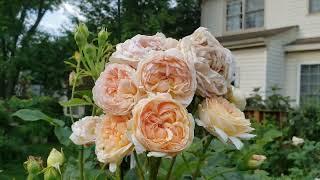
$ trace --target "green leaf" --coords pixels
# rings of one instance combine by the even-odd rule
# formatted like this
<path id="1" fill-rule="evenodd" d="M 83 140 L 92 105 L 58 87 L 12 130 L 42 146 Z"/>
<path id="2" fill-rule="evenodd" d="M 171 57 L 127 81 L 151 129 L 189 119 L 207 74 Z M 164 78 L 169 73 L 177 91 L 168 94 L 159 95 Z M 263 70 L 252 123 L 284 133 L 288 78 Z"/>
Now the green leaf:
<path id="1" fill-rule="evenodd" d="M 22 109 L 12 114 L 12 116 L 16 116 L 25 121 L 34 121 L 43 120 L 48 122 L 52 125 L 57 126 L 64 126 L 64 121 L 56 119 L 50 117 L 38 110 L 24 109 Z"/>
<path id="2" fill-rule="evenodd" d="M 87 101 L 83 99 L 78 98 L 74 98 L 70 100 L 65 102 L 60 102 L 60 105 L 64 106 L 62 107 L 67 107 L 78 106 L 91 105 L 92 103 Z"/>
<path id="3" fill-rule="evenodd" d="M 69 138 L 72 132 L 70 128 L 68 127 L 55 127 L 54 132 L 60 143 L 66 146 L 69 146 L 71 144 L 71 140 Z"/>
<path id="4" fill-rule="evenodd" d="M 22 109 L 17 111 L 11 116 L 16 116 L 20 118 L 25 121 L 31 121 L 46 120 L 51 118 L 40 111 L 38 110 Z"/>

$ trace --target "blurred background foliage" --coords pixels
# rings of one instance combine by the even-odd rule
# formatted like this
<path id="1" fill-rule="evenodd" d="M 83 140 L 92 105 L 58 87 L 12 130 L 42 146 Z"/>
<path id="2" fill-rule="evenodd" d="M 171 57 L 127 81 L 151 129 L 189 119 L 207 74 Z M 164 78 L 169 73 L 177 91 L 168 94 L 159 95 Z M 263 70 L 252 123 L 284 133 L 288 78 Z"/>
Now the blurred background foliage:
<path id="1" fill-rule="evenodd" d="M 58 103 L 62 97 L 69 95 L 68 84 L 68 76 L 71 70 L 70 66 L 65 65 L 64 61 L 69 61 L 76 50 L 76 45 L 73 39 L 73 32 L 67 29 L 63 30 L 59 36 L 52 35 L 40 29 L 39 25 L 46 13 L 57 8 L 64 1 L 58 0 L 0 0 L 0 179 L 25 179 L 26 173 L 23 168 L 23 163 L 30 154 L 46 158 L 50 149 L 63 147 L 67 158 L 68 166 L 64 166 L 64 179 L 75 179 L 79 177 L 77 173 L 77 147 L 68 141 L 69 129 L 71 123 L 70 118 L 64 115 L 62 106 Z M 248 100 L 248 109 L 278 111 L 288 112 L 287 120 L 280 127 L 276 119 L 269 117 L 259 123 L 254 123 L 256 138 L 248 142 L 243 150 L 237 151 L 215 140 L 210 144 L 209 152 L 203 154 L 200 150 L 206 140 L 201 134 L 201 130 L 197 129 L 197 136 L 193 145 L 178 158 L 173 170 L 174 178 L 191 179 L 193 169 L 197 166 L 196 162 L 202 157 L 201 173 L 205 179 L 313 179 L 320 176 L 320 145 L 319 141 L 320 133 L 320 106 L 315 104 L 309 104 L 299 107 L 290 107 L 289 99 L 280 95 L 278 87 L 273 87 L 268 98 L 264 99 L 259 95 L 259 87 Z M 68 2 L 80 8 L 82 14 L 86 19 L 86 23 L 91 33 L 90 38 L 96 37 L 100 27 L 106 27 L 110 33 L 109 40 L 113 45 L 137 34 L 154 34 L 161 31 L 169 37 L 180 38 L 193 32 L 200 24 L 200 3 L 196 0 L 124 0 L 120 1 L 112 0 L 77 0 Z M 64 122 L 65 126 L 53 126 L 44 121 L 24 121 L 12 114 L 21 109 L 39 110 L 49 117 L 53 117 Z M 105 179 L 109 175 L 104 171 L 99 171 L 99 165 L 94 157 L 94 148 L 86 148 L 84 152 L 85 172 L 87 179 Z M 254 168 L 248 167 L 248 160 L 254 154 L 261 154 L 268 157 L 261 166 Z M 125 170 L 124 179 L 135 179 L 134 173 L 129 168 L 129 160 L 125 159 L 123 165 Z M 84 79 L 82 91 L 78 96 L 90 95 L 87 90 L 92 86 L 92 82 L 86 84 Z M 169 161 L 163 161 L 159 174 L 163 177 L 167 172 L 169 165 Z M 292 136 L 297 136 L 304 139 L 304 143 L 298 146 L 292 144 Z M 75 25 L 80 20 L 75 17 L 71 17 Z"/>

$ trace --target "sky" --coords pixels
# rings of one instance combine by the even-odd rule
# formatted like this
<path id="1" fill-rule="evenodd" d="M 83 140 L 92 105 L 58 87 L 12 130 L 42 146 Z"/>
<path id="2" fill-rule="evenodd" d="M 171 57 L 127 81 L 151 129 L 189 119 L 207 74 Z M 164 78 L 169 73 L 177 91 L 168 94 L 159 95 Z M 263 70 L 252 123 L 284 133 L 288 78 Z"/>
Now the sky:
<path id="1" fill-rule="evenodd" d="M 79 20 L 84 21 L 85 17 L 81 15 L 79 8 L 75 6 L 68 3 L 62 3 L 57 9 L 46 13 L 40 23 L 39 28 L 53 35 L 57 35 L 57 36 L 61 35 L 61 31 L 59 30 L 66 29 L 72 29 L 73 25 L 71 21 L 71 17 L 73 16 L 78 18 Z"/>

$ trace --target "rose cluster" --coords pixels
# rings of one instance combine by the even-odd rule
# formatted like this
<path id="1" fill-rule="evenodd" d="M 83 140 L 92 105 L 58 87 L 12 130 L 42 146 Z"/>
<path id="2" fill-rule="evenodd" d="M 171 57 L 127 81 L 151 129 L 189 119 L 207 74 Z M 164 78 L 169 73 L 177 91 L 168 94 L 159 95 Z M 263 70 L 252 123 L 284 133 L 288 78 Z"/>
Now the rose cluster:
<path id="1" fill-rule="evenodd" d="M 84 145 L 95 143 L 95 149 L 98 160 L 104 163 L 109 163 L 109 170 L 114 171 L 123 158 L 135 149 L 137 153 L 148 152 L 147 156 L 164 157 L 173 157 L 185 149 L 192 143 L 194 135 L 194 121 L 225 143 L 233 143 L 238 150 L 242 145 L 240 139 L 248 139 L 254 137 L 250 132 L 254 129 L 250 127 L 250 121 L 246 119 L 242 111 L 245 106 L 245 98 L 239 90 L 230 85 L 234 78 L 234 71 L 235 61 L 231 52 L 222 46 L 206 28 L 200 27 L 194 33 L 179 40 L 167 38 L 161 33 L 152 36 L 138 35 L 116 46 L 116 50 L 111 56 L 103 71 L 98 78 L 92 91 L 95 104 L 103 110 L 104 114 L 100 116 L 86 117 L 72 124 L 72 134 L 70 138 L 75 144 Z M 199 118 L 194 120 L 193 115 L 189 113 L 186 108 L 192 101 L 195 94 L 204 98 L 203 102 L 198 107 Z"/>

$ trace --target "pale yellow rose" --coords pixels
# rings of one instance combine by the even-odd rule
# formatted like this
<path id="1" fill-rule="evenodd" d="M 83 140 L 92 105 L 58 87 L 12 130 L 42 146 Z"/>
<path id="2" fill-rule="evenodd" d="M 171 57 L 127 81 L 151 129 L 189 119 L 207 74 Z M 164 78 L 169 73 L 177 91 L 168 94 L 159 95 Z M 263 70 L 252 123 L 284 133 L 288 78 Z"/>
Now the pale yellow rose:
<path id="1" fill-rule="evenodd" d="M 212 97 L 216 95 L 222 95 L 227 93 L 227 87 L 234 79 L 235 62 L 234 57 L 230 51 L 222 46 L 211 34 L 206 28 L 200 27 L 192 34 L 182 39 L 179 44 L 179 48 L 185 53 L 191 52 L 195 53 L 193 59 L 195 68 L 197 72 L 197 80 L 198 84 L 197 91 L 198 94 L 204 97 Z"/>
<path id="2" fill-rule="evenodd" d="M 97 124 L 96 137 L 96 148 L 95 150 L 98 160 L 103 163 L 109 163 L 109 170 L 113 173 L 116 169 L 117 165 L 119 165 L 124 157 L 132 152 L 133 148 L 133 144 L 129 141 L 127 135 L 126 136 L 127 130 L 127 124 L 130 118 L 130 115 L 122 116 L 105 115 L 100 123 Z"/>
<path id="3" fill-rule="evenodd" d="M 136 152 L 141 153 L 148 150 L 148 156 L 162 157 L 165 156 L 174 156 L 189 146 L 192 142 L 194 135 L 194 122 L 191 114 L 188 114 L 187 110 L 176 100 L 172 99 L 170 95 L 166 93 L 162 93 L 145 99 L 140 100 L 133 110 L 133 116 L 129 124 L 129 129 L 128 133 L 129 137 L 135 146 Z"/>
<path id="4" fill-rule="evenodd" d="M 125 64 L 119 64 L 111 63 L 106 65 L 105 70 L 101 73 L 94 86 L 92 91 L 95 104 L 101 108 L 107 113 L 115 115 L 124 115 L 129 114 L 135 104 L 140 98 L 141 94 L 134 82 L 132 78 L 134 77 L 135 70 L 129 66 Z"/>
<path id="5" fill-rule="evenodd" d="M 304 139 L 294 136 L 292 138 L 292 145 L 297 146 L 298 146 L 304 143 Z"/>
<path id="6" fill-rule="evenodd" d="M 100 117 L 96 116 L 86 116 L 78 121 L 74 122 L 71 127 L 72 129 L 72 133 L 70 137 L 70 138 L 73 142 L 74 143 L 78 145 L 86 145 L 94 143 L 95 139 L 95 132 L 96 124 L 101 120 Z"/>
<path id="7" fill-rule="evenodd" d="M 245 118 L 244 114 L 233 104 L 229 102 L 225 99 L 221 97 L 211 97 L 213 98 L 208 98 L 203 101 L 199 106 L 199 117 L 200 119 L 196 121 L 199 126 L 202 126 L 212 134 L 218 137 L 222 141 L 226 143 L 230 142 L 235 145 L 236 149 L 240 149 L 243 145 L 240 139 L 249 139 L 256 136 L 248 133 L 254 129 L 249 126 L 251 125 L 250 120 Z"/>
<path id="8" fill-rule="evenodd" d="M 181 103 L 185 106 L 188 106 L 191 102 L 193 98 L 196 88 L 196 76 L 194 67 L 192 63 L 187 59 L 186 60 L 184 55 L 178 50 L 174 48 L 164 51 L 155 51 L 151 53 L 144 61 L 140 61 L 137 69 L 136 76 L 137 84 L 143 89 L 147 92 L 156 94 L 157 93 L 169 93 L 175 99 Z"/>
<path id="9" fill-rule="evenodd" d="M 226 98 L 238 108 L 242 111 L 245 109 L 246 105 L 246 98 L 242 91 L 238 88 L 233 87 L 235 86 L 230 86 L 228 89 L 228 93 L 226 94 Z"/>
<path id="10" fill-rule="evenodd" d="M 116 51 L 112 54 L 110 58 L 110 62 L 122 63 L 127 64 L 135 68 L 137 67 L 139 61 L 140 61 L 146 57 L 150 51 L 157 50 L 157 51 L 161 50 L 165 50 L 176 47 L 178 43 L 178 41 L 174 39 L 170 38 L 166 38 L 164 34 L 160 33 L 156 33 L 158 34 L 151 36 L 141 35 L 137 35 L 132 38 L 127 40 L 123 43 L 121 43 L 116 46 Z"/>

